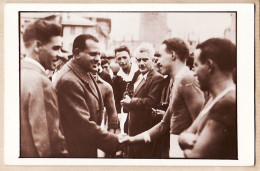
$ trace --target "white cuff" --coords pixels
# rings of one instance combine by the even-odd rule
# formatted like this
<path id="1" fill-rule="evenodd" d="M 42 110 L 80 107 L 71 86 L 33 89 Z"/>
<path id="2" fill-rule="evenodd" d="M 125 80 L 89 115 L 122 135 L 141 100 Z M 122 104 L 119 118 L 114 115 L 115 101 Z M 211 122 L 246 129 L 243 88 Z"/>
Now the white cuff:
<path id="1" fill-rule="evenodd" d="M 150 143 L 151 141 L 150 136 L 146 131 L 145 133 L 144 131 L 143 136 L 145 143 Z"/>

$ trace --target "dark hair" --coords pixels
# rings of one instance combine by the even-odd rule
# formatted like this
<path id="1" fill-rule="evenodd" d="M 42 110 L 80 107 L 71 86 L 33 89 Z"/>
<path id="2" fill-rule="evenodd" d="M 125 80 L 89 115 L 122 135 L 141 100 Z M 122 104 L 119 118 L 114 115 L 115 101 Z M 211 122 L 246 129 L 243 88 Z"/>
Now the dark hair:
<path id="1" fill-rule="evenodd" d="M 101 61 L 101 66 L 107 64 L 108 62 L 108 60 L 104 59 L 102 60 Z"/>
<path id="2" fill-rule="evenodd" d="M 161 43 L 166 45 L 167 51 L 168 53 L 172 53 L 173 51 L 177 54 L 179 59 L 183 62 L 187 59 L 189 55 L 189 51 L 188 47 L 184 41 L 178 38 L 173 38 L 165 40 Z"/>
<path id="3" fill-rule="evenodd" d="M 200 49 L 201 51 L 199 59 L 200 59 L 201 63 L 205 63 L 207 59 L 212 59 L 217 65 L 221 71 L 228 72 L 232 72 L 236 65 L 236 46 L 230 41 L 226 39 L 216 38 L 211 38 L 202 43 L 198 45 L 197 44 L 197 49 Z"/>
<path id="4" fill-rule="evenodd" d="M 130 51 L 128 47 L 124 45 L 122 46 L 121 46 L 117 48 L 114 50 L 116 55 L 117 52 L 121 52 L 124 51 L 128 52 L 128 53 L 130 57 Z"/>
<path id="5" fill-rule="evenodd" d="M 74 55 L 74 51 L 77 47 L 80 51 L 82 51 L 88 48 L 86 45 L 86 40 L 92 40 L 96 42 L 100 42 L 99 41 L 95 36 L 88 34 L 82 34 L 78 36 L 74 39 L 72 51 Z"/>
<path id="6" fill-rule="evenodd" d="M 61 30 L 62 32 L 61 26 L 56 23 L 52 22 L 42 19 L 38 19 L 33 23 L 29 24 L 25 30 L 23 35 L 23 39 L 25 47 L 29 47 L 31 43 L 32 40 L 36 40 L 40 41 L 43 45 L 49 42 L 52 37 L 55 36 L 61 36 Z"/>
<path id="7" fill-rule="evenodd" d="M 160 57 L 160 54 L 157 50 L 154 55 L 156 57 Z"/>

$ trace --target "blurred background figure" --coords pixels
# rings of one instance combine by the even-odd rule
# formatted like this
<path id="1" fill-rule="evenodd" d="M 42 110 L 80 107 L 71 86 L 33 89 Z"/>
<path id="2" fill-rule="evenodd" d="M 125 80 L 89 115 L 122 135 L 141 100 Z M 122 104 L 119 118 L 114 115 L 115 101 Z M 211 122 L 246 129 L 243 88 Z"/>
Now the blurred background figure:
<path id="1" fill-rule="evenodd" d="M 53 81 L 55 80 L 57 75 L 61 69 L 64 65 L 69 59 L 68 57 L 69 55 L 68 51 L 67 51 L 63 49 L 61 49 L 61 53 L 57 56 L 59 60 L 55 62 L 55 69 L 53 74 L 51 78 L 52 82 Z"/>
<path id="2" fill-rule="evenodd" d="M 194 66 L 194 52 L 191 52 L 188 58 L 187 57 L 186 66 L 188 66 L 190 70 L 193 70 Z"/>
<path id="3" fill-rule="evenodd" d="M 159 67 L 158 67 L 157 63 L 160 57 L 160 55 L 158 51 L 156 51 L 152 59 L 152 61 L 154 64 L 154 69 L 157 71 L 159 71 Z"/>
<path id="4" fill-rule="evenodd" d="M 114 75 L 114 74 L 110 67 L 110 64 L 109 64 L 107 59 L 102 59 L 101 62 L 101 66 L 104 72 L 108 73 L 110 76 L 112 80 Z"/>

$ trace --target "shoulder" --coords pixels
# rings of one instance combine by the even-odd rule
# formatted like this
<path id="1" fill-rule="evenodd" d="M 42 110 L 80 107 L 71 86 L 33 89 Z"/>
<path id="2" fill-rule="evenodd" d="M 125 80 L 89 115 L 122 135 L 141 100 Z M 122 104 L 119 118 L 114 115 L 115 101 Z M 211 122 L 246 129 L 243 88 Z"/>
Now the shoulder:
<path id="1" fill-rule="evenodd" d="M 81 87 L 80 80 L 77 76 L 69 67 L 65 66 L 63 68 L 57 77 L 57 79 L 54 83 L 55 88 L 58 89 L 62 86 L 69 87 L 67 88 L 72 89 L 73 86 L 75 89 L 75 85 L 77 87 Z"/>
<path id="2" fill-rule="evenodd" d="M 236 100 L 235 90 L 233 91 L 231 91 L 223 97 L 214 105 L 210 111 L 209 119 L 212 119 L 223 124 L 228 125 L 235 124 L 237 120 Z"/>
<path id="3" fill-rule="evenodd" d="M 180 80 L 180 83 L 183 85 L 188 85 L 197 84 L 198 82 L 198 80 L 194 77 L 194 73 L 191 71 L 189 70 L 185 72 Z"/>

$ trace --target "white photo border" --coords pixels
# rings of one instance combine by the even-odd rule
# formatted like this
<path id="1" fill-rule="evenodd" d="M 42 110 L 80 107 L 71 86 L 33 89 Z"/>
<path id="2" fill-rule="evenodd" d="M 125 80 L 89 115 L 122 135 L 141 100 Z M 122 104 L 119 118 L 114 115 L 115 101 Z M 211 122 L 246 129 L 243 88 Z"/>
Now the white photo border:
<path id="1" fill-rule="evenodd" d="M 4 87 L 4 154 L 5 164 L 10 165 L 68 165 L 117 166 L 250 166 L 254 165 L 255 153 L 255 112 L 254 93 L 255 89 L 254 85 L 254 46 L 254 4 L 199 4 L 118 4 L 23 4 L 14 3 L 12 4 L 6 4 L 5 8 L 4 39 L 4 76 L 5 78 Z M 19 135 L 20 131 L 19 112 L 19 42 L 19 11 L 101 11 L 168 11 L 166 12 L 175 11 L 187 12 L 206 11 L 233 11 L 237 13 L 237 103 L 238 125 L 238 160 L 222 160 L 188 159 L 102 159 L 98 158 L 92 159 L 78 159 L 70 158 L 66 159 L 46 158 L 19 158 L 19 150 L 20 146 Z"/>

